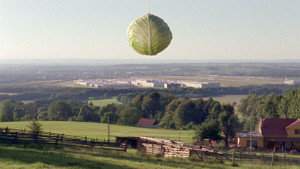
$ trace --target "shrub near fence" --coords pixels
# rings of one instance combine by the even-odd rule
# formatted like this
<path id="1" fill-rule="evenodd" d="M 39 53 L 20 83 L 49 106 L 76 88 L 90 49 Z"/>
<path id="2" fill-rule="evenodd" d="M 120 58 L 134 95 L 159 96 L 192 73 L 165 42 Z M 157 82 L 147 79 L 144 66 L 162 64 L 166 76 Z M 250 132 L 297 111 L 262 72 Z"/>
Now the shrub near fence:
<path id="1" fill-rule="evenodd" d="M 125 151 L 125 149 L 121 148 L 120 147 L 120 143 L 112 142 L 99 141 L 98 139 L 92 139 L 85 137 L 81 137 L 75 136 L 56 133 L 48 132 L 41 131 L 37 133 L 32 133 L 32 132 L 28 130 L 24 130 L 7 128 L 0 128 L 0 142 L 11 143 L 30 143 L 49 144 L 58 145 L 69 146 L 97 148 L 103 149 L 114 150 Z"/>

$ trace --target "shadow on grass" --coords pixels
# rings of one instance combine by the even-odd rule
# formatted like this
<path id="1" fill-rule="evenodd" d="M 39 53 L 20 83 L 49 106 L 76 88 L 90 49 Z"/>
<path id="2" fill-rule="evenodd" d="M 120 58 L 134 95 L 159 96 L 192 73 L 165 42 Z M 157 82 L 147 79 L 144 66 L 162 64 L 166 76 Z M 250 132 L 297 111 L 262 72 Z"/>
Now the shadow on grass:
<path id="1" fill-rule="evenodd" d="M 12 161 L 16 161 L 27 164 L 33 164 L 39 162 L 49 165 L 55 166 L 58 167 L 68 167 L 90 169 L 94 168 L 101 169 L 101 168 L 106 169 L 120 169 L 118 168 L 133 169 L 130 166 L 114 164 L 105 162 L 89 160 L 90 159 L 84 159 L 79 157 L 77 158 L 72 155 L 59 151 L 45 151 L 33 149 L 20 148 L 20 147 L 4 145 L 4 146 L 0 144 L 0 159 L 1 159 L 5 161 L 5 159 Z"/>
<path id="2" fill-rule="evenodd" d="M 215 162 L 209 161 L 211 162 L 206 163 L 198 161 L 196 162 L 188 161 L 188 159 L 172 158 L 168 158 L 153 156 L 141 153 L 136 155 L 131 155 L 119 153 L 111 153 L 109 152 L 104 154 L 103 152 L 99 154 L 91 153 L 89 153 L 89 155 L 97 157 L 105 156 L 106 157 L 115 159 L 132 161 L 136 162 L 145 163 L 150 163 L 159 166 L 163 166 L 175 168 L 203 168 L 218 169 L 223 167 L 217 167 L 218 164 L 223 166 L 224 168 L 224 164 L 222 164 Z M 212 166 L 212 163 L 216 165 L 217 166 Z"/>

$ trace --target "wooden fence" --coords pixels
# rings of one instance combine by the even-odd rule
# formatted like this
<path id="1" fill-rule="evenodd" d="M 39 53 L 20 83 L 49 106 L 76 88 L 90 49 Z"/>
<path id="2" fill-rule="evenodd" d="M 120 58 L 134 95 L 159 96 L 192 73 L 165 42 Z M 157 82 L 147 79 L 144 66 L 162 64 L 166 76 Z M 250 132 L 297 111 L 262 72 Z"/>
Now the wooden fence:
<path id="1" fill-rule="evenodd" d="M 273 163 L 284 164 L 288 165 L 291 164 L 300 164 L 300 157 L 296 155 L 290 155 L 290 154 L 278 151 L 277 152 L 273 151 L 265 152 L 260 151 L 254 152 L 245 151 L 244 149 L 236 149 L 230 152 L 231 153 L 225 152 L 222 156 L 228 160 L 232 160 L 233 163 L 237 163 L 241 162 L 246 161 L 254 163 L 260 163 L 273 165 Z"/>
<path id="2" fill-rule="evenodd" d="M 95 148 L 106 149 L 111 150 L 126 151 L 126 149 L 120 147 L 120 143 L 112 142 L 99 141 L 98 139 L 95 139 L 70 135 L 55 133 L 42 131 L 37 133 L 34 133 L 28 130 L 24 130 L 7 128 L 0 128 L 0 142 L 11 143 L 34 143 L 45 144 L 62 145 L 67 146 L 86 147 Z"/>

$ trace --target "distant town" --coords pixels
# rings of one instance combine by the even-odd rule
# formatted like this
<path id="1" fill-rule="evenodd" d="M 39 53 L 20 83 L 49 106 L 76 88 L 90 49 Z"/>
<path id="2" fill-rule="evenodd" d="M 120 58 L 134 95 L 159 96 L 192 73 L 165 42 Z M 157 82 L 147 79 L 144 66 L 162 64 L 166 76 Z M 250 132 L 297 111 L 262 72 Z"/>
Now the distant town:
<path id="1" fill-rule="evenodd" d="M 80 79 L 73 82 L 75 83 L 75 84 L 88 87 L 99 88 L 125 88 L 132 87 L 153 88 L 176 88 L 183 87 L 204 88 L 216 88 L 220 87 L 220 83 L 218 82 L 192 82 L 182 81 L 162 80 L 153 80 L 133 79 L 88 79 L 82 80 L 84 79 Z"/>

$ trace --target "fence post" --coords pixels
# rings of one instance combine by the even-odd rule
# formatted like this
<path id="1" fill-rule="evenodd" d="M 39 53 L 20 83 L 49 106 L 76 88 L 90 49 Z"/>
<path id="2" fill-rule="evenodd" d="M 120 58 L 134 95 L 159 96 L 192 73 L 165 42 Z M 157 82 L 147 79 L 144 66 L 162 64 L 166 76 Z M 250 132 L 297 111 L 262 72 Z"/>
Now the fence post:
<path id="1" fill-rule="evenodd" d="M 274 145 L 272 158 L 271 166 L 273 166 L 275 157 L 275 147 Z"/>
<path id="2" fill-rule="evenodd" d="M 232 161 L 232 165 L 235 166 L 235 147 L 233 147 Z"/>
<path id="3" fill-rule="evenodd" d="M 56 147 L 58 144 L 59 134 L 58 134 L 55 141 Z"/>
<path id="4" fill-rule="evenodd" d="M 242 151 L 240 149 L 240 159 L 242 162 Z"/>
<path id="5" fill-rule="evenodd" d="M 17 133 L 15 134 L 14 143 L 17 143 L 18 141 L 17 142 L 18 138 L 18 134 Z"/>

